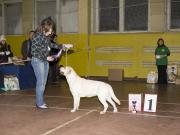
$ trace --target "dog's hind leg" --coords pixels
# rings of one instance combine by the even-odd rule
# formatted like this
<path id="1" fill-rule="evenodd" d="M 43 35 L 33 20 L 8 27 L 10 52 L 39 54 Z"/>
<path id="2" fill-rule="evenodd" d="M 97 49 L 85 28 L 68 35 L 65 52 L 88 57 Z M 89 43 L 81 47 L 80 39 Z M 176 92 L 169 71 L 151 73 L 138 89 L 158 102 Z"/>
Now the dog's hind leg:
<path id="1" fill-rule="evenodd" d="M 105 114 L 107 110 L 108 106 L 108 105 L 105 99 L 100 97 L 98 97 L 100 102 L 101 102 L 104 108 L 103 111 L 100 112 L 100 114 Z"/>
<path id="2" fill-rule="evenodd" d="M 107 101 L 112 105 L 114 110 L 112 111 L 114 112 L 118 112 L 117 109 L 116 105 L 115 104 L 111 98 L 107 98 L 109 99 Z"/>

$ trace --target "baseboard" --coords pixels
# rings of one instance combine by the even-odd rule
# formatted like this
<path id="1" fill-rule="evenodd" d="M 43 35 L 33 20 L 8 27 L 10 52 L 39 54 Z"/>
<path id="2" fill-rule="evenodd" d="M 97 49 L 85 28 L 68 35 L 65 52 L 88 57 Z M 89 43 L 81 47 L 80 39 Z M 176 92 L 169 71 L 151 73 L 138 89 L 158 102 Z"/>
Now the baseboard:
<path id="1" fill-rule="evenodd" d="M 106 76 L 87 76 L 89 77 L 82 76 L 83 78 L 90 79 L 104 80 L 108 81 L 108 77 Z M 122 81 L 141 81 L 146 82 L 146 78 L 142 78 L 132 77 L 133 78 L 128 77 L 130 78 L 126 77 L 122 79 L 124 80 Z"/>

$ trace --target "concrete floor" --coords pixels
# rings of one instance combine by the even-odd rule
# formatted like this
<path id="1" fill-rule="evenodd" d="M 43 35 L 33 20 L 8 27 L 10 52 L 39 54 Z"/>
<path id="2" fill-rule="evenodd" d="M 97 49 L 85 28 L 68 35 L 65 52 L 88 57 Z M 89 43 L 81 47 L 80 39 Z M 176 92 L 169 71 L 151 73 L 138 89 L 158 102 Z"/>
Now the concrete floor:
<path id="1" fill-rule="evenodd" d="M 35 98 L 34 89 L 29 90 L 13 91 L 9 91 L 4 93 L 0 93 L 0 135 L 70 135 L 180 135 L 180 85 L 171 84 L 166 86 L 167 85 L 156 85 L 146 84 L 146 82 L 142 81 L 135 80 L 131 81 L 115 82 L 110 82 L 106 80 L 101 80 L 111 84 L 117 97 L 121 100 L 121 104 L 118 108 L 119 113 L 112 113 L 112 108 L 110 105 L 107 113 L 103 115 L 98 114 L 101 109 L 102 111 L 102 106 L 96 97 L 92 98 L 83 98 L 81 101 L 80 110 L 74 113 L 71 113 L 70 110 L 73 104 L 72 99 L 66 80 L 61 79 L 58 84 L 54 85 L 48 85 L 46 91 L 45 96 L 45 100 L 49 107 L 49 109 L 45 110 L 36 109 L 35 104 Z M 128 111 L 128 93 L 157 93 L 158 97 L 157 112 L 152 114 L 153 113 L 148 113 L 142 112 L 134 114 Z"/>

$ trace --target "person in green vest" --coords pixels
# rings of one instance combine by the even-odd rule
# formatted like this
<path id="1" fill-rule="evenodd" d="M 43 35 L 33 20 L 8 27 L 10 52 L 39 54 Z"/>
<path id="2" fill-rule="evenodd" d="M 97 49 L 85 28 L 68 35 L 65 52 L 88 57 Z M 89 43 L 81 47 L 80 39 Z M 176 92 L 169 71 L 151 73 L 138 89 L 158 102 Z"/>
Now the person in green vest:
<path id="1" fill-rule="evenodd" d="M 166 57 L 170 56 L 170 51 L 168 47 L 164 44 L 164 40 L 161 38 L 159 38 L 157 42 L 157 47 L 155 51 L 156 64 L 158 72 L 158 84 L 167 84 L 167 72 L 168 58 Z"/>

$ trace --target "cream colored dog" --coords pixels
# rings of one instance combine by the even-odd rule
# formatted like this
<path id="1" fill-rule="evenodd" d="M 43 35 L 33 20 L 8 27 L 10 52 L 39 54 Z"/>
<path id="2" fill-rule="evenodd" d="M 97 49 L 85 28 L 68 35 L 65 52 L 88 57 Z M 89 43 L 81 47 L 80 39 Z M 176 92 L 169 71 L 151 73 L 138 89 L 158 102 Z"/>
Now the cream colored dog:
<path id="1" fill-rule="evenodd" d="M 83 97 L 90 97 L 97 96 L 99 100 L 103 105 L 104 106 L 104 110 L 99 113 L 102 114 L 106 113 L 108 107 L 108 103 L 105 101 L 107 101 L 112 105 L 114 109 L 113 112 L 117 112 L 117 109 L 115 104 L 114 101 L 118 104 L 120 105 L 120 102 L 116 97 L 111 86 L 109 84 L 99 81 L 89 80 L 82 78 L 76 74 L 72 67 L 61 67 L 60 69 L 60 73 L 62 73 L 66 78 L 70 88 L 70 90 L 72 94 L 74 101 L 74 108 L 70 111 L 73 112 L 74 112 L 79 109 L 80 102 L 80 98 Z"/>

